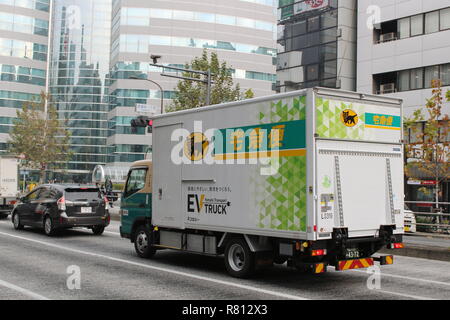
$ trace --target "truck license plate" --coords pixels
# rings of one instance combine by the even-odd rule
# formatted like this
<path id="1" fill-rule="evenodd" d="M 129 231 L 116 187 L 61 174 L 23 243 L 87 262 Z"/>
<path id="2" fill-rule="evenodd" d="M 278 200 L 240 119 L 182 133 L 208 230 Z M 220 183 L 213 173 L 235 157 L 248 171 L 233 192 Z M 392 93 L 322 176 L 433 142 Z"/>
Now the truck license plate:
<path id="1" fill-rule="evenodd" d="M 356 259 L 360 258 L 360 253 L 359 249 L 347 249 L 346 255 L 346 259 Z"/>
<path id="2" fill-rule="evenodd" d="M 86 213 L 84 214 L 91 213 L 92 213 L 92 208 L 90 207 L 82 207 L 81 209 L 81 213 Z"/>

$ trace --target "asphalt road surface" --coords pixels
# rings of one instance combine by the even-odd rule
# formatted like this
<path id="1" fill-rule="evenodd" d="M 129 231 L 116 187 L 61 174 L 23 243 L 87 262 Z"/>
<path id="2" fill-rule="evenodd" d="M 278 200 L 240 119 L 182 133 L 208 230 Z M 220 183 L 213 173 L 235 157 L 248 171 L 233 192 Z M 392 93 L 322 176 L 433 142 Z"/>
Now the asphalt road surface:
<path id="1" fill-rule="evenodd" d="M 262 271 L 252 280 L 240 280 L 227 276 L 222 258 L 207 257 L 170 251 L 158 252 L 154 260 L 144 260 L 137 257 L 130 242 L 119 237 L 119 222 L 113 222 L 102 237 L 94 236 L 91 231 L 80 229 L 67 231 L 54 238 L 47 238 L 42 231 L 28 228 L 23 231 L 14 231 L 10 220 L 0 220 L 0 299 L 27 300 L 33 299 L 74 300 L 108 299 L 117 300 L 250 300 L 301 299 L 365 299 L 369 300 L 422 299 L 450 299 L 450 263 L 405 257 L 397 257 L 394 265 L 381 267 L 380 288 L 369 288 L 368 283 L 376 284 L 375 278 L 365 270 L 337 272 L 331 267 L 328 273 L 320 275 L 303 274 L 282 265 Z"/>

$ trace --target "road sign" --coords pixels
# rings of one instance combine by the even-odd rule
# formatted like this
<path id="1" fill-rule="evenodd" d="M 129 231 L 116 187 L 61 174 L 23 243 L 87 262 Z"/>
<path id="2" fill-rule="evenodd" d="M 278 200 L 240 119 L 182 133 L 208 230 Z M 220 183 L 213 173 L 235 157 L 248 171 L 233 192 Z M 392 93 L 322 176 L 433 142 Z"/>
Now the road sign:
<path id="1" fill-rule="evenodd" d="M 139 113 L 148 113 L 155 114 L 158 112 L 158 108 L 156 106 L 145 104 L 136 104 L 136 112 Z"/>

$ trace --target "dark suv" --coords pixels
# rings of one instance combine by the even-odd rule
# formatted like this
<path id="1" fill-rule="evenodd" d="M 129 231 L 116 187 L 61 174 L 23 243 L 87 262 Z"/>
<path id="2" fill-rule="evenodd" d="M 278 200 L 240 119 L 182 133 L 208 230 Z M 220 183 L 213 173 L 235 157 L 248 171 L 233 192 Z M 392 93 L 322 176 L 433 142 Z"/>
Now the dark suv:
<path id="1" fill-rule="evenodd" d="M 77 185 L 42 185 L 27 195 L 21 198 L 19 203 L 15 207 L 12 212 L 12 219 L 15 230 L 20 230 L 27 226 L 43 228 L 46 235 L 51 236 L 59 229 L 67 229 L 77 227 L 83 227 L 91 229 L 95 235 L 101 235 L 110 222 L 110 217 L 108 209 L 109 204 L 107 199 L 97 187 L 88 187 Z"/>

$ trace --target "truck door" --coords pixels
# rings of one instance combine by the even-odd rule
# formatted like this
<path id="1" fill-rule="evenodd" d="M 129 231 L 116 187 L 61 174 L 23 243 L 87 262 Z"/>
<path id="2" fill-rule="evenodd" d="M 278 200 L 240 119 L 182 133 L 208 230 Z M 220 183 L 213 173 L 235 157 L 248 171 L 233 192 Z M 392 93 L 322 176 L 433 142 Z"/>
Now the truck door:
<path id="1" fill-rule="evenodd" d="M 170 141 L 174 131 L 182 128 L 182 124 L 176 124 L 174 125 L 163 126 L 154 128 L 153 153 L 154 154 L 153 161 L 153 224 L 157 226 L 173 228 L 184 228 L 184 217 L 182 209 L 182 166 L 175 163 L 171 156 L 175 146 L 181 143 L 178 141 Z"/>
<path id="2" fill-rule="evenodd" d="M 148 167 L 137 167 L 130 170 L 121 202 L 121 209 L 123 214 L 122 221 L 122 229 L 127 233 L 131 233 L 132 226 L 136 219 L 144 217 L 150 217 L 151 213 L 151 194 L 150 187 L 146 188 L 146 182 L 151 178 L 147 176 L 152 174 L 151 173 Z"/>
<path id="3" fill-rule="evenodd" d="M 317 156 L 316 177 L 318 194 L 316 202 L 317 222 L 317 227 L 319 235 L 333 232 L 333 228 L 348 228 L 350 237 L 359 237 L 376 236 L 382 225 L 396 225 L 398 233 L 403 233 L 403 153 L 402 145 L 323 140 L 317 142 Z"/>

